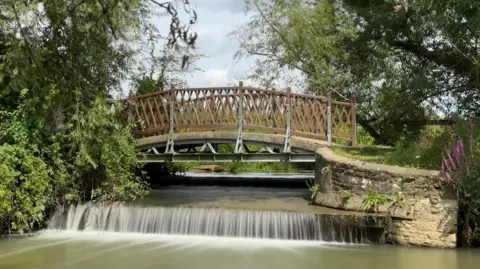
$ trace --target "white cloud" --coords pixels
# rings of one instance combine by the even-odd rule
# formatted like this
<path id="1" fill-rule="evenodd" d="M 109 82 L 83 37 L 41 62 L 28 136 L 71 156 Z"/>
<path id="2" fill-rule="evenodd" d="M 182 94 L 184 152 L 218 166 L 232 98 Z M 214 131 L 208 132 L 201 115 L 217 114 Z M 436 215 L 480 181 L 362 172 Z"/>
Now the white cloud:
<path id="1" fill-rule="evenodd" d="M 219 12 L 239 13 L 243 13 L 245 9 L 246 5 L 244 0 L 194 0 L 193 3 L 197 10 L 198 9 L 204 9 L 216 12 L 221 11 Z"/>
<path id="2" fill-rule="evenodd" d="M 224 69 L 215 69 L 213 68 L 206 71 L 203 76 L 204 81 L 207 85 L 205 86 L 215 87 L 219 87 L 226 86 L 229 82 L 228 74 L 228 70 Z"/>
<path id="3" fill-rule="evenodd" d="M 234 38 L 229 37 L 228 34 L 233 31 L 239 26 L 247 23 L 249 19 L 249 15 L 245 14 L 245 4 L 244 0 L 194 0 L 192 3 L 198 17 L 197 24 L 193 25 L 193 30 L 198 34 L 198 38 L 196 42 L 197 53 L 207 56 L 198 60 L 194 65 L 204 71 L 197 71 L 186 75 L 187 85 L 194 88 L 203 87 L 219 87 L 231 85 L 238 85 L 238 82 L 242 80 L 245 85 L 254 86 L 260 86 L 246 78 L 250 73 L 254 64 L 255 58 L 248 58 L 237 61 L 233 59 L 234 55 L 239 47 L 239 42 Z M 161 32 L 165 34 L 168 33 L 170 16 L 154 19 L 154 23 Z M 285 89 L 288 83 L 280 83 L 279 89 Z M 295 85 L 289 85 L 295 90 Z M 163 47 L 163 43 L 156 46 Z"/>

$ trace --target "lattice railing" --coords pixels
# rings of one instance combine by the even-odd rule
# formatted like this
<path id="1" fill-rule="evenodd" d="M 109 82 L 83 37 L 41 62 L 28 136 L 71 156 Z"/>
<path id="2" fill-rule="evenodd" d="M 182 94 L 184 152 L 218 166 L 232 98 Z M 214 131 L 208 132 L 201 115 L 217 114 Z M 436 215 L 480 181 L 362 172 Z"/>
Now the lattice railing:
<path id="1" fill-rule="evenodd" d="M 289 89 L 285 91 L 268 90 L 245 87 L 241 84 L 237 87 L 185 89 L 172 89 L 149 94 L 130 97 L 131 105 L 129 112 L 129 117 L 135 124 L 135 133 L 137 137 L 143 137 L 176 132 L 232 130 L 269 132 L 329 141 L 333 140 L 346 141 L 356 144 L 356 131 L 355 108 L 354 103 L 333 101 L 330 97 L 322 97 L 292 93 Z"/>

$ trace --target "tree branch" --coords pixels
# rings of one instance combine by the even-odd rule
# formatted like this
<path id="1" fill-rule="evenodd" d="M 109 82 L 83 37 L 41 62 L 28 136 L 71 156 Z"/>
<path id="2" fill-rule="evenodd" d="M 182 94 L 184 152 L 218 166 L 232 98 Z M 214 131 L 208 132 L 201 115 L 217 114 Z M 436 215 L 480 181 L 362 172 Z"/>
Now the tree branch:
<path id="1" fill-rule="evenodd" d="M 416 126 L 435 125 L 453 125 L 457 122 L 455 120 L 449 119 L 444 119 L 442 120 L 411 120 L 401 121 L 397 121 L 391 122 L 395 125 L 399 125 Z"/>
<path id="2" fill-rule="evenodd" d="M 254 4 L 257 9 L 258 10 L 260 15 L 265 22 L 280 38 L 283 43 L 287 48 L 288 49 L 300 55 L 296 49 L 295 47 L 289 45 L 288 41 L 286 39 L 278 29 L 268 20 L 263 12 L 259 6 L 258 7 L 257 1 L 254 1 Z M 302 59 L 301 57 L 297 60 L 303 64 L 306 64 Z M 303 70 L 302 70 L 300 71 L 305 71 Z"/>
<path id="3" fill-rule="evenodd" d="M 392 41 L 391 44 L 393 46 L 427 59 L 437 64 L 451 68 L 456 71 L 460 74 L 468 74 L 476 68 L 475 64 L 470 60 L 466 58 L 461 54 L 455 53 L 453 49 L 428 50 L 419 44 L 415 42 L 411 41 Z"/>
<path id="4" fill-rule="evenodd" d="M 22 38 L 26 44 L 27 49 L 32 61 L 32 63 L 34 63 L 36 67 L 39 67 L 38 63 L 35 57 L 29 41 L 26 35 L 20 22 L 20 20 L 18 12 L 14 3 L 13 0 L 10 0 L 10 3 L 13 10 L 14 11 L 15 19 L 18 25 Z"/>
<path id="5" fill-rule="evenodd" d="M 285 61 L 280 59 L 280 57 L 274 54 L 271 54 L 254 51 L 247 48 L 245 48 L 248 54 L 266 57 L 280 64 L 285 64 L 291 67 L 310 75 L 312 74 L 311 72 L 297 65 L 290 62 Z"/>

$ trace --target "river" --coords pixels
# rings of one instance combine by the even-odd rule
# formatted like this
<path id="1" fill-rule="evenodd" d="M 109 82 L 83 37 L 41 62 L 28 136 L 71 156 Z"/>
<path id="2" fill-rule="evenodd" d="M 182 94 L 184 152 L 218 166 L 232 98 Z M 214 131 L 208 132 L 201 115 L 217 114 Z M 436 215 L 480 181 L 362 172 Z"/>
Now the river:
<path id="1" fill-rule="evenodd" d="M 88 204 L 70 208 L 67 212 L 54 216 L 50 223 L 50 229 L 42 231 L 34 236 L 14 236 L 0 241 L 0 269 L 21 269 L 40 268 L 45 269 L 78 268 L 100 269 L 153 268 L 171 269 L 176 268 L 263 268 L 294 268 L 369 269 L 373 268 L 392 269 L 423 269 L 427 268 L 444 269 L 476 269 L 480 263 L 480 252 L 475 250 L 449 250 L 370 245 L 364 243 L 362 231 L 345 226 L 342 230 L 330 227 L 328 218 L 314 218 L 314 213 L 343 213 L 334 210 L 308 205 L 306 201 L 310 192 L 304 188 L 235 187 L 223 186 L 167 186 L 153 191 L 149 197 L 133 205 L 93 206 Z"/>

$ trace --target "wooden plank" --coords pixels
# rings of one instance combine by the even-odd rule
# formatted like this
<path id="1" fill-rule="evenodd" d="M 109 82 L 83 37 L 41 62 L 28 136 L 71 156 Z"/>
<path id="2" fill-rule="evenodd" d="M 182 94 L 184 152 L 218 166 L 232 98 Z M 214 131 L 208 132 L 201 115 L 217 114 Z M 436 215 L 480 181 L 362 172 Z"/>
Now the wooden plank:
<path id="1" fill-rule="evenodd" d="M 166 126 L 166 124 L 168 121 L 168 119 L 166 119 L 167 114 L 165 110 L 163 115 L 162 112 L 162 110 L 160 110 L 160 106 L 157 100 L 159 98 L 157 97 L 152 97 L 153 100 L 159 117 L 158 120 L 159 123 L 160 121 L 160 126 Z M 163 101 L 161 101 L 162 103 L 162 107 L 163 105 Z M 166 109 L 165 106 L 164 109 Z M 161 98 L 160 100 L 162 100 Z"/>
<path id="2" fill-rule="evenodd" d="M 321 101 L 327 102 L 328 98 L 324 96 L 319 96 L 311 95 L 296 93 L 292 93 L 292 97 L 311 98 L 309 99 L 323 100 Z"/>
<path id="3" fill-rule="evenodd" d="M 344 106 L 350 107 L 351 105 L 351 103 L 347 102 L 336 101 L 332 100 L 332 104 Z"/>
<path id="4" fill-rule="evenodd" d="M 172 90 L 161 90 L 159 91 L 140 95 L 136 95 L 128 97 L 129 100 L 135 100 L 142 99 L 155 96 L 162 95 L 169 95 Z"/>
<path id="5" fill-rule="evenodd" d="M 141 99 L 140 102 L 142 109 L 144 117 L 147 123 L 147 127 L 150 128 L 152 127 L 150 123 L 150 121 L 147 113 L 146 112 L 144 103 L 143 103 Z"/>
<path id="6" fill-rule="evenodd" d="M 152 104 L 151 106 L 150 99 L 152 98 L 148 98 L 144 100 L 147 102 L 147 103 L 150 113 L 152 117 L 153 122 L 155 127 L 158 127 L 157 120 L 156 121 L 155 113 L 153 111 Z"/>
<path id="7" fill-rule="evenodd" d="M 352 132 L 351 136 L 352 146 L 355 147 L 357 146 L 357 138 L 356 134 L 357 130 L 356 125 L 356 107 L 354 102 L 352 100 L 351 107 L 351 124 Z"/>

